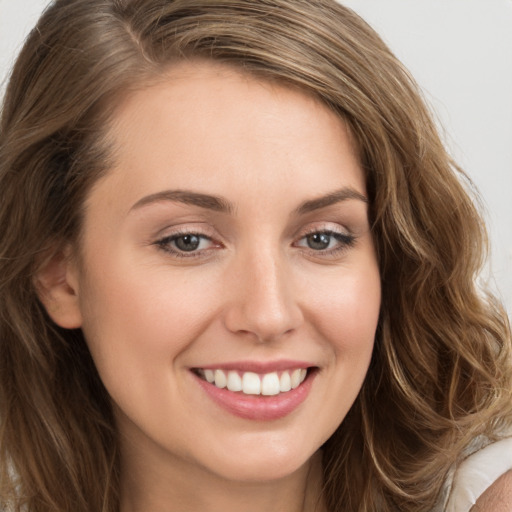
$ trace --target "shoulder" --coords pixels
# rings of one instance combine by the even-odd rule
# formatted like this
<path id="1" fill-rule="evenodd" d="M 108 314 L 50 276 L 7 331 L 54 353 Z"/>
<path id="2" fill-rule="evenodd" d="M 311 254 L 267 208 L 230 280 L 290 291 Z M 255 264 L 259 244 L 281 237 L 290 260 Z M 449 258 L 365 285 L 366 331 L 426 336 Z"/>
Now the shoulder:
<path id="1" fill-rule="evenodd" d="M 510 512 L 512 509 L 512 470 L 509 471 L 496 480 L 480 497 L 472 508 L 470 512 Z"/>
<path id="2" fill-rule="evenodd" d="M 447 479 L 446 486 L 448 496 L 440 501 L 439 510 L 446 512 L 512 512 L 512 437 L 506 437 L 491 443 L 481 439 L 471 448 L 475 450 L 458 465 Z"/>

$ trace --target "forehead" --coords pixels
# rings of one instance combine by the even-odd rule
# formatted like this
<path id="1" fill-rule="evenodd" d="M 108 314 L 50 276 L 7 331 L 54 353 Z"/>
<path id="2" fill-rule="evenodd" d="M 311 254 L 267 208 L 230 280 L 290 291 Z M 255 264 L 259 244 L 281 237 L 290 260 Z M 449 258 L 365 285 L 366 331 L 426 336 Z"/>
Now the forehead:
<path id="1" fill-rule="evenodd" d="M 365 194 L 365 182 L 350 132 L 342 119 L 313 96 L 278 83 L 266 81 L 217 63 L 203 62 L 183 62 L 170 69 L 158 82 L 129 95 L 119 106 L 110 129 L 115 155 L 115 164 L 109 175 L 115 187 L 125 188 L 131 182 L 132 192 L 151 194 L 170 187 L 185 189 L 190 187 L 221 195 L 236 181 L 260 192 L 273 187 L 285 187 L 305 180 L 312 196 L 324 194 L 322 187 L 339 189 L 347 178 L 361 194 Z"/>
<path id="2" fill-rule="evenodd" d="M 333 129 L 324 132 L 324 136 L 334 135 L 342 129 L 352 145 L 356 144 L 343 118 L 328 107 L 312 91 L 271 78 L 261 76 L 212 60 L 195 59 L 176 63 L 148 83 L 147 87 L 140 87 L 125 96 L 116 109 L 111 128 L 111 133 L 129 136 L 139 136 L 144 122 L 149 120 L 151 128 L 158 121 L 168 121 L 169 114 L 173 114 L 176 124 L 180 124 L 180 128 L 208 129 L 211 136 L 215 131 L 208 123 L 213 115 L 217 115 L 217 123 L 233 123 L 239 129 L 245 125 L 247 129 L 259 119 L 270 126 L 277 120 L 294 124 L 298 121 L 320 121 Z"/>

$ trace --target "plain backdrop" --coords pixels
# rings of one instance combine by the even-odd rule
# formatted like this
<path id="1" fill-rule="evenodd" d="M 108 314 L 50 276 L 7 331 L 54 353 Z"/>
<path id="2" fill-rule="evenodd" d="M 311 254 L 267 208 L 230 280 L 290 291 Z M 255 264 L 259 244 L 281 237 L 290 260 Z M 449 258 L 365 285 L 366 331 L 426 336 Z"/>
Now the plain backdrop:
<path id="1" fill-rule="evenodd" d="M 505 302 L 508 310 L 512 314 L 512 0 L 343 0 L 342 3 L 352 8 L 364 17 L 381 35 L 391 48 L 410 70 L 424 91 L 427 100 L 437 117 L 446 145 L 480 190 L 491 237 L 491 257 L 488 270 L 483 273 L 482 278 L 489 281 Z M 10 68 L 23 41 L 47 3 L 47 0 L 0 0 L 0 95 L 3 90 Z"/>

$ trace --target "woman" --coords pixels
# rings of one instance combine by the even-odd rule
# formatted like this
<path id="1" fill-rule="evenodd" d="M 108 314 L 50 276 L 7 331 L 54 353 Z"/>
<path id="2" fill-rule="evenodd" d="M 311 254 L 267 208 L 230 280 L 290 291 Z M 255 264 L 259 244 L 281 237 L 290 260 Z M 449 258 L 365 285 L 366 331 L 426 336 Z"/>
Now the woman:
<path id="1" fill-rule="evenodd" d="M 474 288 L 485 239 L 480 219 L 460 180 L 465 177 L 446 154 L 412 80 L 374 32 L 352 12 L 331 1 L 96 0 L 57 0 L 47 9 L 23 49 L 11 77 L 2 114 L 0 147 L 1 233 L 1 422 L 2 506 L 8 510 L 50 511 L 226 510 L 397 511 L 469 510 L 481 493 L 477 508 L 495 511 L 507 506 L 510 462 L 506 455 L 511 414 L 510 332 L 506 316 L 498 304 Z M 501 468 L 486 472 L 486 482 L 458 487 L 466 466 L 472 471 L 476 457 L 498 448 Z M 465 504 L 466 491 L 477 494 Z"/>

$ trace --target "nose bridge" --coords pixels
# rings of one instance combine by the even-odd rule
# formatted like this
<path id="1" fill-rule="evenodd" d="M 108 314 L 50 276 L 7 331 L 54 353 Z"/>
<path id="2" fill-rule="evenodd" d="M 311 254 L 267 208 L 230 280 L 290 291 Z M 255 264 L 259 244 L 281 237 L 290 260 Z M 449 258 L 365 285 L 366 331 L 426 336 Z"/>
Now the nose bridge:
<path id="1" fill-rule="evenodd" d="M 245 256 L 241 256 L 237 263 L 236 281 L 232 284 L 232 299 L 226 315 L 226 324 L 229 330 L 236 332 L 250 333 L 261 342 L 277 338 L 297 328 L 302 320 L 302 314 L 295 294 L 290 265 L 285 256 L 276 248 L 267 246 L 257 251 L 249 251 Z"/>

